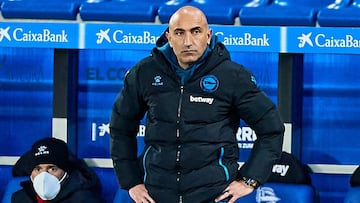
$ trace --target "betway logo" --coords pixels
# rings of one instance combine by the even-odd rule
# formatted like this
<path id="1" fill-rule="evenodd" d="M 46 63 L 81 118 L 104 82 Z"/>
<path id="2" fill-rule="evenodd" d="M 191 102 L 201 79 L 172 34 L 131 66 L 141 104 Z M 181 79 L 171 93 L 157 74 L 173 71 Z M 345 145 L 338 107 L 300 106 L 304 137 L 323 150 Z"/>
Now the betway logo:
<path id="1" fill-rule="evenodd" d="M 207 103 L 211 105 L 213 102 L 214 98 L 197 97 L 195 97 L 191 95 L 190 96 L 190 102 L 201 103 Z"/>
<path id="2" fill-rule="evenodd" d="M 290 166 L 289 165 L 285 165 L 275 164 L 272 169 L 273 174 L 274 173 L 277 173 L 281 175 L 279 176 L 284 176 L 286 175 L 288 170 Z"/>
<path id="3" fill-rule="evenodd" d="M 105 30 L 100 29 L 96 34 L 98 38 L 97 39 L 96 43 L 101 45 L 104 41 L 104 40 L 108 42 L 108 43 L 127 44 L 155 44 L 157 40 L 160 37 L 152 35 L 149 31 L 142 31 L 144 32 L 138 35 L 135 35 L 131 33 L 128 33 L 122 30 L 116 30 L 112 32 L 110 32 L 110 28 L 109 28 Z"/>
<path id="4" fill-rule="evenodd" d="M 223 36 L 223 40 L 222 41 L 225 45 L 242 46 L 255 46 L 268 47 L 270 46 L 269 41 L 269 37 L 268 39 L 267 34 L 263 34 L 262 37 L 253 37 L 251 33 L 244 33 L 243 36 L 234 36 L 230 34 L 231 35 L 224 35 L 224 33 L 222 32 L 218 32 L 214 34 L 218 36 Z"/>
<path id="5" fill-rule="evenodd" d="M 302 35 L 298 37 L 299 42 L 298 47 L 301 48 L 305 47 L 305 45 L 308 45 L 312 47 L 315 45 L 315 46 L 323 48 L 360 48 L 360 39 L 357 39 L 353 37 L 354 36 L 348 34 L 341 38 L 337 38 L 333 36 L 329 36 L 323 33 L 316 34 L 312 41 L 311 37 L 312 33 L 312 32 L 307 33 L 309 34 L 302 34 Z"/>

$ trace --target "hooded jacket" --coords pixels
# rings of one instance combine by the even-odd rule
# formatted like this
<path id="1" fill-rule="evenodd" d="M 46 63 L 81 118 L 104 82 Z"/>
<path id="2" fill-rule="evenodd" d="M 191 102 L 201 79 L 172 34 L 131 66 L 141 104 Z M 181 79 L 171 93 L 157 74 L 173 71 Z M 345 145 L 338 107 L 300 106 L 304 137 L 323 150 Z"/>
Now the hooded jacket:
<path id="1" fill-rule="evenodd" d="M 166 42 L 157 43 L 161 46 L 154 48 L 149 57 L 143 59 L 130 69 L 125 78 L 123 87 L 114 104 L 110 121 L 110 128 L 111 154 L 120 186 L 126 190 L 138 184 L 144 183 L 150 195 L 158 203 L 178 202 L 191 203 L 207 203 L 213 201 L 226 187 L 229 183 L 242 176 L 250 177 L 262 183 L 268 179 L 274 161 L 280 157 L 282 146 L 284 127 L 274 103 L 257 87 L 253 75 L 244 67 L 231 61 L 229 53 L 222 43 L 213 40 L 209 51 L 202 61 L 195 62 L 191 75 L 183 82 L 183 75 L 176 72 L 171 49 Z M 248 161 L 238 171 L 239 150 L 236 135 L 241 118 L 258 134 L 253 149 Z M 137 149 L 136 136 L 140 121 L 146 115 L 145 147 L 141 156 L 137 158 Z M 160 36 L 160 40 L 166 39 Z"/>
<path id="2" fill-rule="evenodd" d="M 71 164 L 71 171 L 68 171 L 68 176 L 61 184 L 61 188 L 59 194 L 53 199 L 48 202 L 55 203 L 106 203 L 101 196 L 101 185 L 98 177 L 94 171 L 81 159 L 77 159 L 73 154 L 70 154 L 69 157 Z M 31 180 L 30 179 L 20 183 L 22 189 L 13 193 L 11 203 L 37 203 L 36 197 L 37 195 L 35 191 Z M 27 157 L 29 153 L 27 153 L 21 157 L 14 166 L 12 171 L 14 176 L 30 176 Z"/>

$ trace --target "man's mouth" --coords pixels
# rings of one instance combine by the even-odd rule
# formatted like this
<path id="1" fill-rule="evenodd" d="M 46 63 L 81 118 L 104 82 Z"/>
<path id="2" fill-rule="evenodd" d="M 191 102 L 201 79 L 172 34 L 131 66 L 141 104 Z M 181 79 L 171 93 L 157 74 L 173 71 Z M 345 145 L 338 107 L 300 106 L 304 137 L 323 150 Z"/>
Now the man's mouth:
<path id="1" fill-rule="evenodd" d="M 183 50 L 182 53 L 187 54 L 192 54 L 196 53 L 196 50 Z"/>

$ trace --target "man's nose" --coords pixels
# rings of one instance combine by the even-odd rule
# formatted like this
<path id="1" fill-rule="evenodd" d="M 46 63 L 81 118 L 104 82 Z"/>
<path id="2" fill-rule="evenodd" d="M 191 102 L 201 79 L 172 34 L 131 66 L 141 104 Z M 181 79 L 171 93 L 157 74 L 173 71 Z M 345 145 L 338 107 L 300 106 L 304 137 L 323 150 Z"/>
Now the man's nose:
<path id="1" fill-rule="evenodd" d="M 184 45 L 187 46 L 191 46 L 192 44 L 193 39 L 191 33 L 186 33 L 184 37 Z"/>

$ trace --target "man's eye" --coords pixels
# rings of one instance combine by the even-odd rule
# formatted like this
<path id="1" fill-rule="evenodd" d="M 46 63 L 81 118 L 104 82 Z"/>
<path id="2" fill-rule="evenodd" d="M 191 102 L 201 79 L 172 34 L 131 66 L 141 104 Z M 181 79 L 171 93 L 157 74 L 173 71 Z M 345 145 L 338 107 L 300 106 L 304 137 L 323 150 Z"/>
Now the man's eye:
<path id="1" fill-rule="evenodd" d="M 200 32 L 200 30 L 195 30 L 194 29 L 193 34 L 199 34 Z"/>

